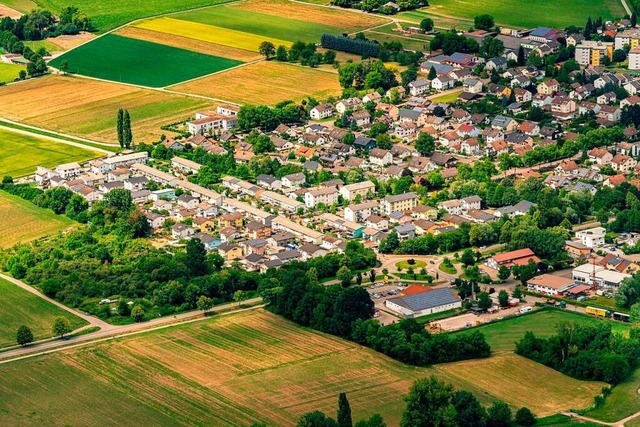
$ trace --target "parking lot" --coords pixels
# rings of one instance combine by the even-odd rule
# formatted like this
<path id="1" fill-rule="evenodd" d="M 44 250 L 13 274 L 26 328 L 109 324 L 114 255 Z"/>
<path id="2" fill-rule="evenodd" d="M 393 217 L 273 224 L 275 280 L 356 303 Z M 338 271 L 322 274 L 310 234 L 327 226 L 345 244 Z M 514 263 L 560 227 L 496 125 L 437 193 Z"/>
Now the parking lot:
<path id="1" fill-rule="evenodd" d="M 402 319 L 392 313 L 389 309 L 385 307 L 384 302 L 385 300 L 399 296 L 403 287 L 396 284 L 386 284 L 379 282 L 368 287 L 367 290 L 371 296 L 377 310 L 379 310 L 377 319 L 382 326 L 397 322 Z"/>

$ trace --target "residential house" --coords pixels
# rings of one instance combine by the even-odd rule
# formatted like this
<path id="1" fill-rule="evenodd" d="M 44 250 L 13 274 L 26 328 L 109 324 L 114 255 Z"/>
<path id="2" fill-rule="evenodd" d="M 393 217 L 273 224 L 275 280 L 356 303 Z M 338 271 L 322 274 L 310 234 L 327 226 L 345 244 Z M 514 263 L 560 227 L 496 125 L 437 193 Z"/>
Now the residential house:
<path id="1" fill-rule="evenodd" d="M 332 104 L 319 104 L 314 107 L 309 111 L 310 117 L 314 120 L 321 120 L 333 116 L 334 111 Z"/>

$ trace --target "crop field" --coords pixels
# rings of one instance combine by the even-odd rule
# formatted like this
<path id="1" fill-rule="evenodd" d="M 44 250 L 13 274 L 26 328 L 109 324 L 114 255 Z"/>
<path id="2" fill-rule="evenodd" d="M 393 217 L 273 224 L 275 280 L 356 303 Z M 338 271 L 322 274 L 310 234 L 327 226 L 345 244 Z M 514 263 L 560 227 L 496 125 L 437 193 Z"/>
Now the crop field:
<path id="1" fill-rule="evenodd" d="M 190 117 L 197 110 L 211 105 L 209 101 L 178 95 L 137 88 L 113 83 L 68 76 L 47 76 L 15 85 L 0 87 L 0 116 L 12 120 L 68 134 L 112 143 L 116 143 L 116 115 L 119 108 L 129 109 L 132 119 L 132 128 L 135 142 L 151 142 L 159 139 L 160 135 L 171 133 L 161 130 L 160 126 Z M 52 96 L 52 94 L 64 94 L 60 96 Z"/>
<path id="2" fill-rule="evenodd" d="M 51 326 L 55 318 L 62 317 L 68 319 L 73 330 L 83 326 L 88 322 L 66 311 L 61 309 L 39 297 L 5 280 L 0 279 L 0 305 L 9 309 L 0 310 L 0 348 L 16 345 L 16 331 L 22 324 L 30 327 L 36 340 L 52 337 Z M 2 209 L 2 194 L 0 194 L 0 212 Z"/>
<path id="3" fill-rule="evenodd" d="M 483 360 L 475 360 L 435 366 L 436 371 L 442 371 L 463 381 L 471 379 L 478 391 L 470 390 L 476 393 L 488 393 L 495 396 L 510 396 L 508 403 L 513 406 L 518 407 L 526 406 L 539 416 L 547 416 L 569 408 L 586 408 L 592 404 L 593 398 L 607 384 L 598 382 L 576 380 L 566 376 L 550 368 L 514 354 L 502 354 Z M 544 393 L 533 393 L 531 389 L 532 385 L 544 388 Z"/>
<path id="4" fill-rule="evenodd" d="M 74 226 L 76 223 L 65 217 L 56 215 L 51 211 L 40 208 L 31 203 L 20 198 L 0 191 L 0 248 L 7 248 L 21 242 L 25 242 L 40 238 Z M 10 307 L 3 304 L 2 307 Z M 0 321 L 0 325 L 5 324 Z M 7 311 L 3 309 L 2 312 Z"/>
<path id="5" fill-rule="evenodd" d="M 25 67 L 18 65 L 12 64 L 8 64 L 0 61 L 0 83 L 4 83 L 12 81 L 19 76 L 20 69 L 26 71 Z"/>
<path id="6" fill-rule="evenodd" d="M 558 309 L 549 309 L 522 316 L 517 317 L 477 327 L 472 329 L 482 332 L 485 336 L 491 347 L 493 352 L 508 351 L 513 351 L 515 348 L 515 343 L 521 339 L 527 331 L 533 331 L 537 336 L 546 337 L 555 334 L 555 328 L 558 323 L 563 322 L 574 322 L 577 324 L 582 324 L 598 322 L 606 322 L 606 320 Z M 629 328 L 627 325 L 615 322 L 611 322 L 613 332 L 628 333 Z"/>
<path id="7" fill-rule="evenodd" d="M 195 22 L 187 21 L 165 17 L 140 22 L 134 27 L 150 30 L 167 33 L 198 40 L 246 50 L 257 51 L 260 43 L 266 40 L 271 41 L 275 46 L 282 45 L 291 46 L 290 42 L 269 37 L 265 37 L 249 33 Z"/>
<path id="8" fill-rule="evenodd" d="M 236 48 L 219 44 L 217 44 L 165 32 L 151 30 L 130 26 L 116 31 L 116 34 L 131 38 L 143 40 L 183 49 L 187 49 L 195 52 L 238 60 L 244 62 L 248 62 L 261 59 L 262 55 L 254 51 Z"/>
<path id="9" fill-rule="evenodd" d="M 3 129 L 0 129 L 0 176 L 10 175 L 14 177 L 18 177 L 34 173 L 37 165 L 52 167 L 62 163 L 66 163 L 74 161 L 83 161 L 102 156 L 102 154 L 78 147 L 65 144 L 42 138 L 38 138 Z"/>
<path id="10" fill-rule="evenodd" d="M 68 61 L 70 72 L 108 80 L 152 87 L 162 87 L 206 75 L 239 65 L 240 61 L 200 53 L 137 39 L 108 34 L 58 57 L 51 61 L 50 66 L 59 67 L 62 61 Z"/>
<path id="11" fill-rule="evenodd" d="M 7 4 L 23 12 L 27 12 L 38 7 L 48 9 L 54 12 L 59 12 L 67 6 L 76 6 L 91 19 L 94 26 L 101 32 L 105 32 L 132 21 L 143 18 L 224 3 L 228 0 L 152 0 L 123 2 L 122 0 L 84 0 L 79 3 L 74 0 L 4 0 Z"/>
<path id="12" fill-rule="evenodd" d="M 415 51 L 427 51 L 429 44 L 428 40 L 402 36 L 398 34 L 389 34 L 377 31 L 378 30 L 366 31 L 365 35 L 368 39 L 375 40 L 381 43 L 400 42 L 404 49 Z"/>
<path id="13" fill-rule="evenodd" d="M 563 1 L 551 0 L 540 0 L 524 3 L 518 0 L 432 0 L 428 8 L 424 9 L 427 13 L 438 16 L 467 19 L 473 21 L 475 16 L 488 13 L 494 17 L 497 24 L 524 27 L 544 26 L 562 28 L 572 25 L 583 26 L 589 17 L 602 17 L 604 21 L 623 17 L 625 13 L 619 0 L 567 0 Z"/>
<path id="14" fill-rule="evenodd" d="M 429 369 L 409 367 L 370 350 L 340 339 L 304 329 L 264 311 L 253 311 L 170 328 L 85 347 L 0 365 L 0 398 L 3 403 L 0 423 L 76 425 L 114 425 L 142 423 L 146 425 L 249 425 L 255 422 L 265 422 L 269 425 L 293 425 L 303 413 L 316 410 L 335 415 L 338 393 L 348 393 L 354 420 L 381 413 L 388 425 L 398 425 L 404 406 L 402 397 L 415 379 L 435 373 L 458 388 L 473 389 L 470 378 L 476 378 L 475 373 L 464 377 L 451 373 L 448 367 Z M 478 396 L 485 404 L 496 398 L 515 404 L 526 397 L 509 394 L 488 395 L 485 391 Z M 528 385 L 527 394 L 556 397 L 546 384 L 538 381 Z M 566 392 L 570 402 L 574 402 L 572 387 L 583 386 L 569 379 Z M 527 366 L 539 375 L 554 375 L 535 366 Z M 518 365 L 509 366 L 515 375 L 525 375 Z M 72 393 L 74 397 L 72 412 L 67 397 Z M 563 395 L 557 406 L 565 405 L 567 398 Z M 502 370 L 506 365 L 498 360 L 497 367 Z M 473 366 L 481 370 L 482 362 Z M 492 387 L 501 393 L 503 387 Z"/>
<path id="15" fill-rule="evenodd" d="M 181 92 L 207 96 L 241 104 L 263 104 L 272 105 L 285 100 L 299 101 L 309 96 L 320 99 L 341 94 L 338 77 L 335 71 L 327 71 L 289 64 L 269 61 L 256 63 L 244 66 L 219 74 L 172 87 L 169 89 Z"/>

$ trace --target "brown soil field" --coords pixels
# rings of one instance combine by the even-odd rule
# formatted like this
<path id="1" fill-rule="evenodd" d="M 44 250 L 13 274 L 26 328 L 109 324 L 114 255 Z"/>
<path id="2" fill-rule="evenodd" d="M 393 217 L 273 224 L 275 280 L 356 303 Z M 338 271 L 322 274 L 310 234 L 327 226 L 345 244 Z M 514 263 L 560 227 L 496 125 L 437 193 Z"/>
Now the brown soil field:
<path id="1" fill-rule="evenodd" d="M 309 96 L 319 99 L 339 95 L 341 91 L 337 75 L 334 70 L 328 71 L 289 64 L 265 61 L 240 67 L 207 77 L 171 87 L 174 91 L 207 96 L 241 104 L 262 104 L 273 105 L 281 101 L 290 100 L 297 102 Z"/>
<path id="2" fill-rule="evenodd" d="M 171 134 L 161 130 L 160 126 L 192 116 L 195 111 L 211 104 L 207 101 L 174 94 L 70 76 L 48 76 L 0 88 L 0 117 L 69 134 L 112 143 L 116 143 L 116 117 L 119 107 L 130 110 L 134 141 L 151 142 L 160 138 L 160 134 Z"/>
<path id="3" fill-rule="evenodd" d="M 0 18 L 7 17 L 9 17 L 13 19 L 19 19 L 23 14 L 17 10 L 13 9 L 6 5 L 2 4 L 0 4 Z"/>
<path id="4" fill-rule="evenodd" d="M 124 27 L 116 32 L 115 34 L 170 46 L 189 50 L 211 55 L 239 60 L 245 62 L 250 62 L 263 58 L 260 54 L 254 52 L 222 45 L 211 43 L 204 41 L 172 34 L 134 27 Z"/>
<path id="5" fill-rule="evenodd" d="M 53 38 L 49 38 L 45 40 L 59 46 L 64 50 L 68 50 L 76 47 L 93 39 L 97 37 L 91 33 L 83 32 L 76 35 L 63 35 Z"/>
<path id="6" fill-rule="evenodd" d="M 228 6 L 250 11 L 295 19 L 343 28 L 347 31 L 355 32 L 359 31 L 389 22 L 389 19 L 373 15 L 347 11 L 343 9 L 332 9 L 315 6 L 310 4 L 294 3 L 287 0 L 250 0 Z"/>

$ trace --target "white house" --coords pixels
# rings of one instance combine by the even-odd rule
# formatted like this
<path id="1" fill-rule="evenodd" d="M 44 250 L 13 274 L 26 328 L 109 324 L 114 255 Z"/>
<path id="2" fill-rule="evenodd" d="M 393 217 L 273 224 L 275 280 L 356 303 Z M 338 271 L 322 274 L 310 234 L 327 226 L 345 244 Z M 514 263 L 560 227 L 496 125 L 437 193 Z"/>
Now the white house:
<path id="1" fill-rule="evenodd" d="M 580 240 L 582 244 L 590 248 L 597 248 L 603 246 L 605 243 L 605 239 L 606 229 L 602 227 L 593 228 L 576 232 L 575 237 Z"/>

